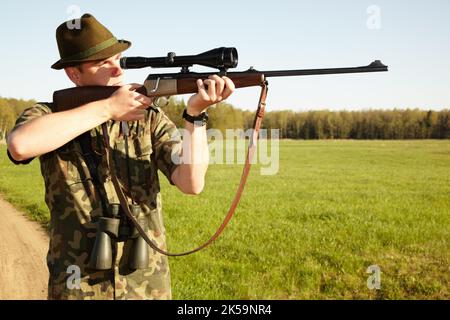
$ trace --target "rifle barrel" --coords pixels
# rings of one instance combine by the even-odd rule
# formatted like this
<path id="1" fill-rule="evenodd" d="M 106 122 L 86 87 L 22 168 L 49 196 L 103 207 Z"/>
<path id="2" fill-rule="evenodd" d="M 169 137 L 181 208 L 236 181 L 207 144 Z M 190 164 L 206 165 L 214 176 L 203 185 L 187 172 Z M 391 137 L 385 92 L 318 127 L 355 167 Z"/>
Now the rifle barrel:
<path id="1" fill-rule="evenodd" d="M 311 69 L 295 70 L 289 70 L 267 71 L 258 71 L 265 75 L 265 77 L 295 76 L 313 75 L 332 74 L 352 73 L 375 72 L 379 72 L 388 71 L 388 67 L 386 65 L 382 64 L 380 60 L 376 60 L 367 66 L 356 67 L 340 68 Z"/>
<path id="2" fill-rule="evenodd" d="M 242 77 L 260 74 L 266 77 L 298 76 L 330 74 L 352 73 L 375 72 L 379 72 L 388 71 L 388 67 L 386 65 L 382 64 L 380 60 L 376 60 L 367 66 L 356 67 L 338 68 L 312 69 L 286 70 L 265 71 L 261 71 L 251 68 L 245 71 L 237 71 L 227 72 L 226 75 L 233 77 Z M 164 79 L 190 79 L 194 78 L 199 79 L 207 79 L 211 74 L 216 74 L 220 76 L 225 74 L 218 72 L 206 72 L 199 73 L 195 72 L 179 73 L 155 74 L 150 74 L 146 79 L 150 80 L 159 78 Z"/>

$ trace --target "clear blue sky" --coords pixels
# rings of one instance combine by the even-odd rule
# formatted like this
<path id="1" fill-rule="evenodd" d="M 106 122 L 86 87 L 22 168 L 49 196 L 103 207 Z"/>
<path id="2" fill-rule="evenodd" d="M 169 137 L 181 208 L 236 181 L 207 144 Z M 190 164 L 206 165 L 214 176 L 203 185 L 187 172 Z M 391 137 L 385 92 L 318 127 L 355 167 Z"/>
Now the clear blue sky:
<path id="1" fill-rule="evenodd" d="M 268 79 L 270 84 L 268 107 L 272 110 L 288 109 L 298 110 L 331 109 L 406 108 L 429 108 L 437 110 L 450 107 L 450 0 L 418 1 L 395 0 L 291 1 L 287 0 L 269 1 L 131 1 L 30 1 L 16 0 L 1 3 L 0 15 L 1 60 L 0 96 L 51 101 L 52 91 L 72 86 L 63 71 L 50 70 L 50 65 L 59 59 L 55 38 L 55 29 L 61 23 L 76 16 L 76 10 L 69 10 L 73 5 L 80 9 L 80 13 L 91 12 L 118 37 L 129 40 L 134 44 L 124 55 L 161 56 L 172 50 L 179 55 L 199 53 L 218 46 L 235 46 L 239 53 L 239 64 L 237 70 L 244 70 L 251 66 L 261 70 L 355 66 L 365 65 L 375 59 L 380 59 L 391 68 L 389 73 L 280 78 Z M 234 106 L 253 110 L 258 98 L 258 88 L 239 89 L 229 100 Z M 161 70 L 127 70 L 126 82 L 143 82 L 147 73 Z"/>

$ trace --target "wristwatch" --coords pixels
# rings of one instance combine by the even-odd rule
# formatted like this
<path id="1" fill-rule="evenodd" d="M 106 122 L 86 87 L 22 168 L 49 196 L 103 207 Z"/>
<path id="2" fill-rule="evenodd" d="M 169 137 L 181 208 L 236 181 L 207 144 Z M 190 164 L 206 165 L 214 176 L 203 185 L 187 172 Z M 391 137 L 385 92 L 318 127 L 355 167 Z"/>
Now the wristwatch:
<path id="1" fill-rule="evenodd" d="M 181 117 L 187 121 L 195 125 L 196 126 L 201 126 L 199 127 L 206 125 L 208 120 L 208 116 L 207 112 L 203 112 L 201 113 L 197 116 L 192 116 L 188 114 L 186 109 L 184 109 L 183 116 Z"/>

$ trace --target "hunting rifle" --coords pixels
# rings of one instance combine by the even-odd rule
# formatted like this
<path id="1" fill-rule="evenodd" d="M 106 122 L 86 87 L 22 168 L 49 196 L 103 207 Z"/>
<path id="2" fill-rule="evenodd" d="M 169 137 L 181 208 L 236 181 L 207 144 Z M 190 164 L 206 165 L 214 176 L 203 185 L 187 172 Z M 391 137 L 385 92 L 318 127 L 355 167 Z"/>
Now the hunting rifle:
<path id="1" fill-rule="evenodd" d="M 260 86 L 266 82 L 266 78 L 271 77 L 299 76 L 333 74 L 377 72 L 388 71 L 388 67 L 382 64 L 380 60 L 376 60 L 367 66 L 338 68 L 267 71 L 258 71 L 252 67 L 245 71 L 233 72 L 228 72 L 228 69 L 237 67 L 238 61 L 238 54 L 236 48 L 221 47 L 197 55 L 185 56 L 176 56 L 174 52 L 169 52 L 166 57 L 124 57 L 120 59 L 120 64 L 123 69 L 135 69 L 147 67 L 159 68 L 181 67 L 180 73 L 155 74 L 149 74 L 142 87 L 135 91 L 150 97 L 158 97 L 194 93 L 198 91 L 196 79 L 206 79 L 211 75 L 227 76 L 233 81 L 236 88 L 255 86 Z M 121 86 L 84 86 L 54 91 L 53 101 L 58 111 L 63 111 L 94 101 L 107 98 Z M 207 72 L 203 73 L 191 72 L 188 68 L 194 65 L 200 65 L 218 69 L 218 72 Z"/>
<path id="2" fill-rule="evenodd" d="M 207 242 L 192 250 L 181 253 L 172 253 L 162 250 L 153 243 L 132 213 L 127 200 L 115 172 L 112 154 L 110 150 L 108 134 L 104 123 L 102 127 L 107 161 L 113 183 L 119 198 L 121 208 L 150 247 L 159 253 L 170 256 L 181 256 L 196 252 L 210 245 L 222 232 L 232 217 L 241 197 L 246 181 L 255 149 L 259 130 L 264 114 L 267 91 L 267 77 L 298 76 L 352 73 L 381 72 L 388 71 L 388 67 L 382 64 L 380 60 L 376 60 L 366 66 L 355 67 L 295 70 L 259 71 L 251 68 L 246 71 L 236 72 L 228 72 L 228 69 L 237 67 L 238 55 L 236 48 L 221 47 L 197 55 L 179 56 L 172 52 L 168 53 L 166 57 L 124 57 L 120 59 L 120 64 L 123 69 L 134 69 L 147 67 L 156 68 L 181 67 L 180 73 L 150 74 L 145 81 L 142 87 L 135 90 L 149 97 L 159 97 L 193 93 L 197 92 L 198 88 L 196 83 L 197 79 L 207 79 L 210 75 L 227 76 L 233 81 L 236 88 L 258 86 L 262 88 L 253 126 L 253 133 L 249 145 L 245 164 L 237 192 L 226 216 L 216 232 Z M 77 107 L 90 102 L 105 99 L 112 95 L 121 86 L 85 86 L 65 89 L 53 92 L 53 100 L 55 111 L 62 111 Z M 218 71 L 202 73 L 192 72 L 188 69 L 195 64 L 218 69 Z M 126 122 L 121 123 L 127 132 Z"/>

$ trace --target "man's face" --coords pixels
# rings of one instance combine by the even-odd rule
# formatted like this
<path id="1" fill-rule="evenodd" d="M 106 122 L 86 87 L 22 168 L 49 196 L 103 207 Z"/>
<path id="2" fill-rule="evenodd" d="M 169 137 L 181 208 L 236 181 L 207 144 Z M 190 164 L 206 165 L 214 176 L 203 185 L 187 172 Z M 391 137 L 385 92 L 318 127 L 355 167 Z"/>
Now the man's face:
<path id="1" fill-rule="evenodd" d="M 104 86 L 123 85 L 123 70 L 120 66 L 120 61 L 121 53 L 104 60 L 100 60 L 85 62 L 76 67 L 69 67 L 65 69 L 70 78 L 77 86 L 98 85 Z"/>

